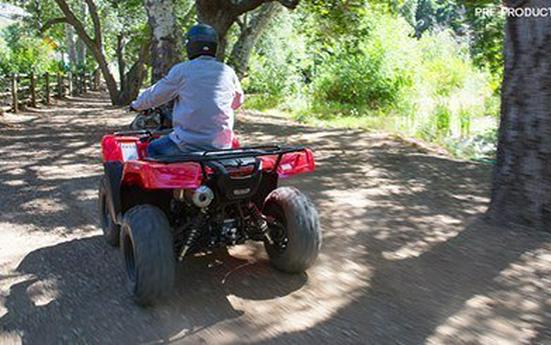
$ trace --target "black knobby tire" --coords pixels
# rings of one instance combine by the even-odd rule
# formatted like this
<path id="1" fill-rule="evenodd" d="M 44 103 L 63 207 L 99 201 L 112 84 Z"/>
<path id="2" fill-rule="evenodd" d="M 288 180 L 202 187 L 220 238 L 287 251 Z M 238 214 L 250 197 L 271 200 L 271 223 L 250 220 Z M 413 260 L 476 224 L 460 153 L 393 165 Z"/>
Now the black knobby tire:
<path id="1" fill-rule="evenodd" d="M 265 242 L 265 246 L 271 262 L 277 269 L 291 273 L 298 273 L 303 272 L 313 264 L 317 257 L 321 248 L 322 238 L 318 213 L 310 200 L 296 188 L 288 187 L 280 187 L 271 192 L 266 199 L 264 206 L 263 213 L 268 216 L 274 217 L 278 222 L 284 226 L 288 241 L 286 247 L 282 248 Z"/>
<path id="2" fill-rule="evenodd" d="M 110 245 L 115 247 L 119 245 L 120 228 L 114 221 L 109 210 L 107 187 L 108 180 L 106 176 L 103 176 L 100 182 L 99 188 L 98 203 L 98 209 L 100 218 L 100 222 L 104 237 L 105 241 Z"/>
<path id="3" fill-rule="evenodd" d="M 157 207 L 150 205 L 139 205 L 132 208 L 125 214 L 121 228 L 120 242 L 127 275 L 127 287 L 137 303 L 143 305 L 149 305 L 166 296 L 171 290 L 174 284 L 175 276 L 175 259 L 173 238 L 168 220 L 163 211 Z"/>

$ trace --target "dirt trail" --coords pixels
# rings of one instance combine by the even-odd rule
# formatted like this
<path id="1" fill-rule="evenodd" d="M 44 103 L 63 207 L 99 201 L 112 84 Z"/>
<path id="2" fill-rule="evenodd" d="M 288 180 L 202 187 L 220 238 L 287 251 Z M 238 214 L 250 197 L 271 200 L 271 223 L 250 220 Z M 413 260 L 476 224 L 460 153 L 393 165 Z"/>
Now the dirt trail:
<path id="1" fill-rule="evenodd" d="M 65 101 L 52 108 L 5 117 L 10 126 L 0 127 L 0 343 L 47 344 L 201 344 L 271 343 L 278 344 L 527 344 L 551 344 L 551 236 L 519 229 L 488 227 L 478 220 L 488 201 L 489 167 L 429 155 L 382 136 L 352 130 L 307 128 L 268 114 L 242 114 L 237 128 L 244 143 L 283 142 L 312 146 L 320 166 L 316 173 L 286 182 L 304 190 L 317 203 L 322 219 L 324 238 L 321 258 L 307 275 L 290 276 L 273 270 L 267 263 L 262 247 L 242 246 L 231 250 L 231 256 L 220 254 L 194 258 L 179 267 L 177 287 L 170 303 L 147 309 L 136 307 L 125 292 L 121 259 L 117 250 L 105 245 L 100 235 L 96 214 L 96 188 L 101 171 L 98 142 L 103 134 L 131 121 L 129 115 L 108 105 L 106 99 L 94 93 L 84 97 Z"/>

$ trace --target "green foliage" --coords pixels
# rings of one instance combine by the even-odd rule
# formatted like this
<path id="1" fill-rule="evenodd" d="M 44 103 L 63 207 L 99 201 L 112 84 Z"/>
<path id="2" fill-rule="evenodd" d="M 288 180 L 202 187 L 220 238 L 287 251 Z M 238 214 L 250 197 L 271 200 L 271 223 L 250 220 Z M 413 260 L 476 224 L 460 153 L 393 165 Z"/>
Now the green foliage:
<path id="1" fill-rule="evenodd" d="M 259 48 L 252 60 L 250 73 L 245 83 L 248 92 L 263 94 L 246 103 L 248 107 L 263 109 L 275 107 L 278 99 L 285 103 L 278 106 L 293 112 L 296 119 L 320 125 L 360 126 L 402 133 L 445 145 L 453 152 L 475 155 L 470 144 L 456 150 L 450 142 L 463 143 L 487 129 L 478 127 L 481 118 L 495 118 L 498 112 L 499 99 L 494 93 L 491 75 L 483 69 L 477 67 L 471 56 L 470 41 L 457 35 L 453 30 L 428 31 L 418 40 L 411 32 L 411 27 L 404 19 L 387 13 L 371 12 L 361 26 L 369 33 L 360 37 L 353 46 L 348 41 L 335 39 L 331 49 L 303 49 L 305 44 L 310 48 L 310 43 L 303 33 L 278 27 L 281 31 L 288 30 L 283 36 L 274 35 L 275 29 Z M 300 15 L 291 15 L 291 22 Z M 281 52 L 292 51 L 297 54 L 285 54 Z"/>
<path id="2" fill-rule="evenodd" d="M 402 21 L 396 25 L 389 25 L 387 16 L 383 16 L 371 24 L 373 28 L 370 32 L 367 40 L 359 43 L 359 49 L 342 49 L 336 54 L 327 58 L 317 70 L 313 87 L 313 99 L 315 103 L 326 102 L 348 104 L 362 108 L 367 107 L 374 109 L 388 106 L 396 102 L 402 96 L 401 91 L 412 83 L 412 73 L 410 72 L 413 67 L 404 57 L 411 53 L 410 48 L 413 48 L 407 35 L 407 26 Z"/>
<path id="3" fill-rule="evenodd" d="M 491 7 L 500 6 L 501 0 L 487 0 L 485 1 L 466 1 L 467 12 L 467 16 L 470 26 L 470 30 L 472 38 L 471 51 L 475 63 L 479 66 L 486 67 L 492 74 L 492 81 L 494 90 L 497 90 L 501 82 L 503 70 L 503 48 L 505 20 L 504 16 L 498 15 L 484 16 L 475 14 L 475 7 Z"/>
<path id="4" fill-rule="evenodd" d="M 19 24 L 13 24 L 0 31 L 0 73 L 4 74 L 13 73 L 27 73 L 31 72 L 38 73 L 43 73 L 47 71 L 53 72 L 58 70 L 59 66 L 55 55 L 53 43 L 47 40 L 33 36 Z"/>
<path id="5" fill-rule="evenodd" d="M 292 103 L 300 99 L 304 91 L 305 76 L 312 67 L 313 61 L 308 58 L 307 52 L 308 48 L 296 25 L 300 19 L 296 14 L 286 14 L 277 18 L 258 44 L 249 62 L 249 72 L 242 82 L 247 93 L 261 95 L 256 101 L 246 103 L 250 107 L 257 105 L 264 109 L 267 105 L 276 105 L 284 103 L 286 108 L 294 107 Z"/>

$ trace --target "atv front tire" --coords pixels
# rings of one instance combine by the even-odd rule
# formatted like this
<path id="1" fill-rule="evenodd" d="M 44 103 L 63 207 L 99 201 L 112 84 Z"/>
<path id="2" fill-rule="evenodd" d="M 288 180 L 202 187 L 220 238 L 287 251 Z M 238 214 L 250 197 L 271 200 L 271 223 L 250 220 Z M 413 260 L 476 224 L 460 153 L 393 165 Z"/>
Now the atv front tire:
<path id="1" fill-rule="evenodd" d="M 273 266 L 282 271 L 290 273 L 299 273 L 303 272 L 311 266 L 317 258 L 321 246 L 322 238 L 318 214 L 313 204 L 305 195 L 295 188 L 287 187 L 280 187 L 271 192 L 268 196 L 265 201 L 263 212 L 266 215 L 274 218 L 284 229 L 284 235 L 287 239 L 286 243 L 283 247 L 277 243 L 271 244 L 265 241 L 265 247 L 271 262 Z"/>
<path id="2" fill-rule="evenodd" d="M 172 235 L 167 217 L 161 209 L 151 205 L 138 205 L 127 211 L 123 219 L 123 223 L 121 227 L 120 242 L 127 275 L 127 288 L 139 305 L 149 305 L 168 294 L 174 285 L 175 275 L 175 258 Z"/>
<path id="3" fill-rule="evenodd" d="M 99 202 L 98 208 L 99 210 L 100 222 L 104 237 L 105 241 L 110 245 L 115 247 L 119 245 L 120 227 L 116 224 L 112 218 L 109 208 L 107 187 L 108 181 L 106 177 L 107 176 L 103 176 L 100 182 L 99 189 L 99 196 L 98 194 Z"/>

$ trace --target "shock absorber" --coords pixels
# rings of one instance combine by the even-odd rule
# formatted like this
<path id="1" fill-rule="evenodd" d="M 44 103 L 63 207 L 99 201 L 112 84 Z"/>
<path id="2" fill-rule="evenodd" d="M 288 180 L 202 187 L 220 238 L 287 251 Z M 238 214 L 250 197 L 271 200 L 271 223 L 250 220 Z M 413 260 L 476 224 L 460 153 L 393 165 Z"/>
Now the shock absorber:
<path id="1" fill-rule="evenodd" d="M 274 244 L 274 242 L 270 235 L 269 231 L 269 227 L 267 222 L 264 217 L 260 211 L 253 202 L 248 205 L 252 212 L 252 214 L 256 223 L 256 225 L 265 239 L 267 240 L 269 244 Z"/>
<path id="2" fill-rule="evenodd" d="M 191 229 L 183 248 L 181 253 L 179 257 L 179 261 L 182 261 L 184 257 L 187 253 L 198 237 L 200 233 L 200 229 L 202 229 L 205 222 L 205 214 L 202 210 L 192 223 L 190 227 Z"/>

